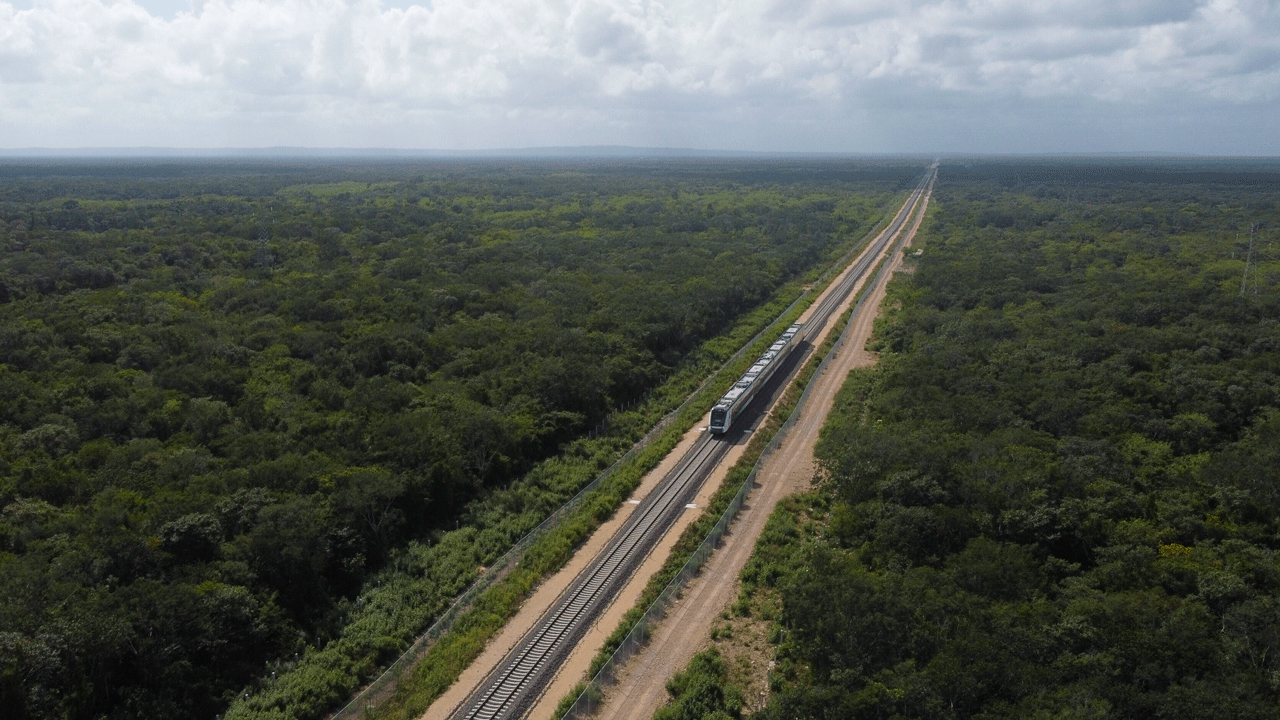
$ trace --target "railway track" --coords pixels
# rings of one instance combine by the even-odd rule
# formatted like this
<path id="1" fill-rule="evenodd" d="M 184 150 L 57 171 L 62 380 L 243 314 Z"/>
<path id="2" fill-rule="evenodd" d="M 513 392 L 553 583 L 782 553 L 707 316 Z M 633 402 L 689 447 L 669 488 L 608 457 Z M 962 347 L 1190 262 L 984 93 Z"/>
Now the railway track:
<path id="1" fill-rule="evenodd" d="M 832 291 L 827 293 L 814 309 L 805 325 L 804 334 L 807 341 L 810 333 L 817 332 L 825 326 L 830 317 L 849 295 L 862 277 L 877 261 L 886 245 L 902 237 L 905 227 L 921 206 L 921 202 L 936 176 L 936 165 L 929 169 L 890 223 L 881 233 L 869 249 L 861 254 L 850 269 Z"/>
<path id="2" fill-rule="evenodd" d="M 598 557 L 571 582 L 533 628 L 481 684 L 477 690 L 450 713 L 449 720 L 492 720 L 520 718 L 530 709 L 547 682 L 599 612 L 667 530 L 710 472 L 742 433 L 740 429 L 720 437 L 703 435 L 654 491 L 647 496 Z M 888 244 L 897 237 L 920 206 L 920 202 L 936 171 L 931 168 L 888 226 L 826 297 L 815 307 L 804 332 L 805 343 L 813 329 L 823 327 L 833 312 L 838 308 Z M 792 367 L 798 366 L 813 348 L 793 353 Z"/>

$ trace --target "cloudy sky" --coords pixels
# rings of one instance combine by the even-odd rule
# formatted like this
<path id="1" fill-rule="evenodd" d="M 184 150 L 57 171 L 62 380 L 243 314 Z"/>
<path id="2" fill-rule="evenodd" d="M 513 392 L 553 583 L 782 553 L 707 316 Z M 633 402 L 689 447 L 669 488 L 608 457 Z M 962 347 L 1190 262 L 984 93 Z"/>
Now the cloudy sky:
<path id="1" fill-rule="evenodd" d="M 0 0 L 0 148 L 296 146 L 469 149 L 608 144 L 716 149 L 857 152 L 1174 152 L 1280 156 L 1280 0 Z"/>

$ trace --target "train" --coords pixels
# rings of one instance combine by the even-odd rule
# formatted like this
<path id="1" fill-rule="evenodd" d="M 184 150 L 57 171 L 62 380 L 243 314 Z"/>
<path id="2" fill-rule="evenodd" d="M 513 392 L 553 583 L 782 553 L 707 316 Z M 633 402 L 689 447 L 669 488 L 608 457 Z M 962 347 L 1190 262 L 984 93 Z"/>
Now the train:
<path id="1" fill-rule="evenodd" d="M 803 327 L 803 323 L 797 323 L 790 326 L 720 399 L 712 409 L 709 429 L 712 434 L 724 434 L 730 429 L 734 420 L 749 403 L 756 393 L 768 380 L 799 342 L 798 336 Z"/>

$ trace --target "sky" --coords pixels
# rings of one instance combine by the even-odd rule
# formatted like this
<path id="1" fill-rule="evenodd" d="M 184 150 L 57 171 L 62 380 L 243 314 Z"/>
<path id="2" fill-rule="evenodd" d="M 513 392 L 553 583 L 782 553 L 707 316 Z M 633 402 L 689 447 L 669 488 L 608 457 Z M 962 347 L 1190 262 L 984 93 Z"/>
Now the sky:
<path id="1" fill-rule="evenodd" d="M 0 0 L 0 148 L 178 147 L 183 148 L 340 147 L 456 150 L 601 145 L 764 151 L 863 153 L 1158 153 L 1280 156 L 1280 0 Z"/>

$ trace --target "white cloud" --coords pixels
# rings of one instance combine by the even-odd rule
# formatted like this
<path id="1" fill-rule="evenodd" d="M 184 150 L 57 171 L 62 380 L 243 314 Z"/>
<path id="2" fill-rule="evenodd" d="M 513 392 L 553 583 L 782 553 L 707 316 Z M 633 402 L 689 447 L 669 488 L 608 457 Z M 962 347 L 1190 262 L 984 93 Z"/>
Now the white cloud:
<path id="1" fill-rule="evenodd" d="M 1268 128 L 1280 79 L 1280 14 L 1272 0 L 804 0 L 434 0 L 420 4 L 364 0 L 143 0 L 152 12 L 132 0 L 0 0 L 0 136 L 0 146 L 181 145 L 509 146 L 606 142 L 739 146 L 772 137 L 770 149 L 910 149 L 866 147 L 865 142 L 903 145 L 905 112 L 965 113 L 952 121 L 979 129 L 987 112 L 1020 113 L 1062 123 L 1063 104 L 1131 117 L 1147 115 L 1158 125 L 1173 105 L 1190 112 L 1228 102 L 1255 116 L 1253 125 Z"/>

